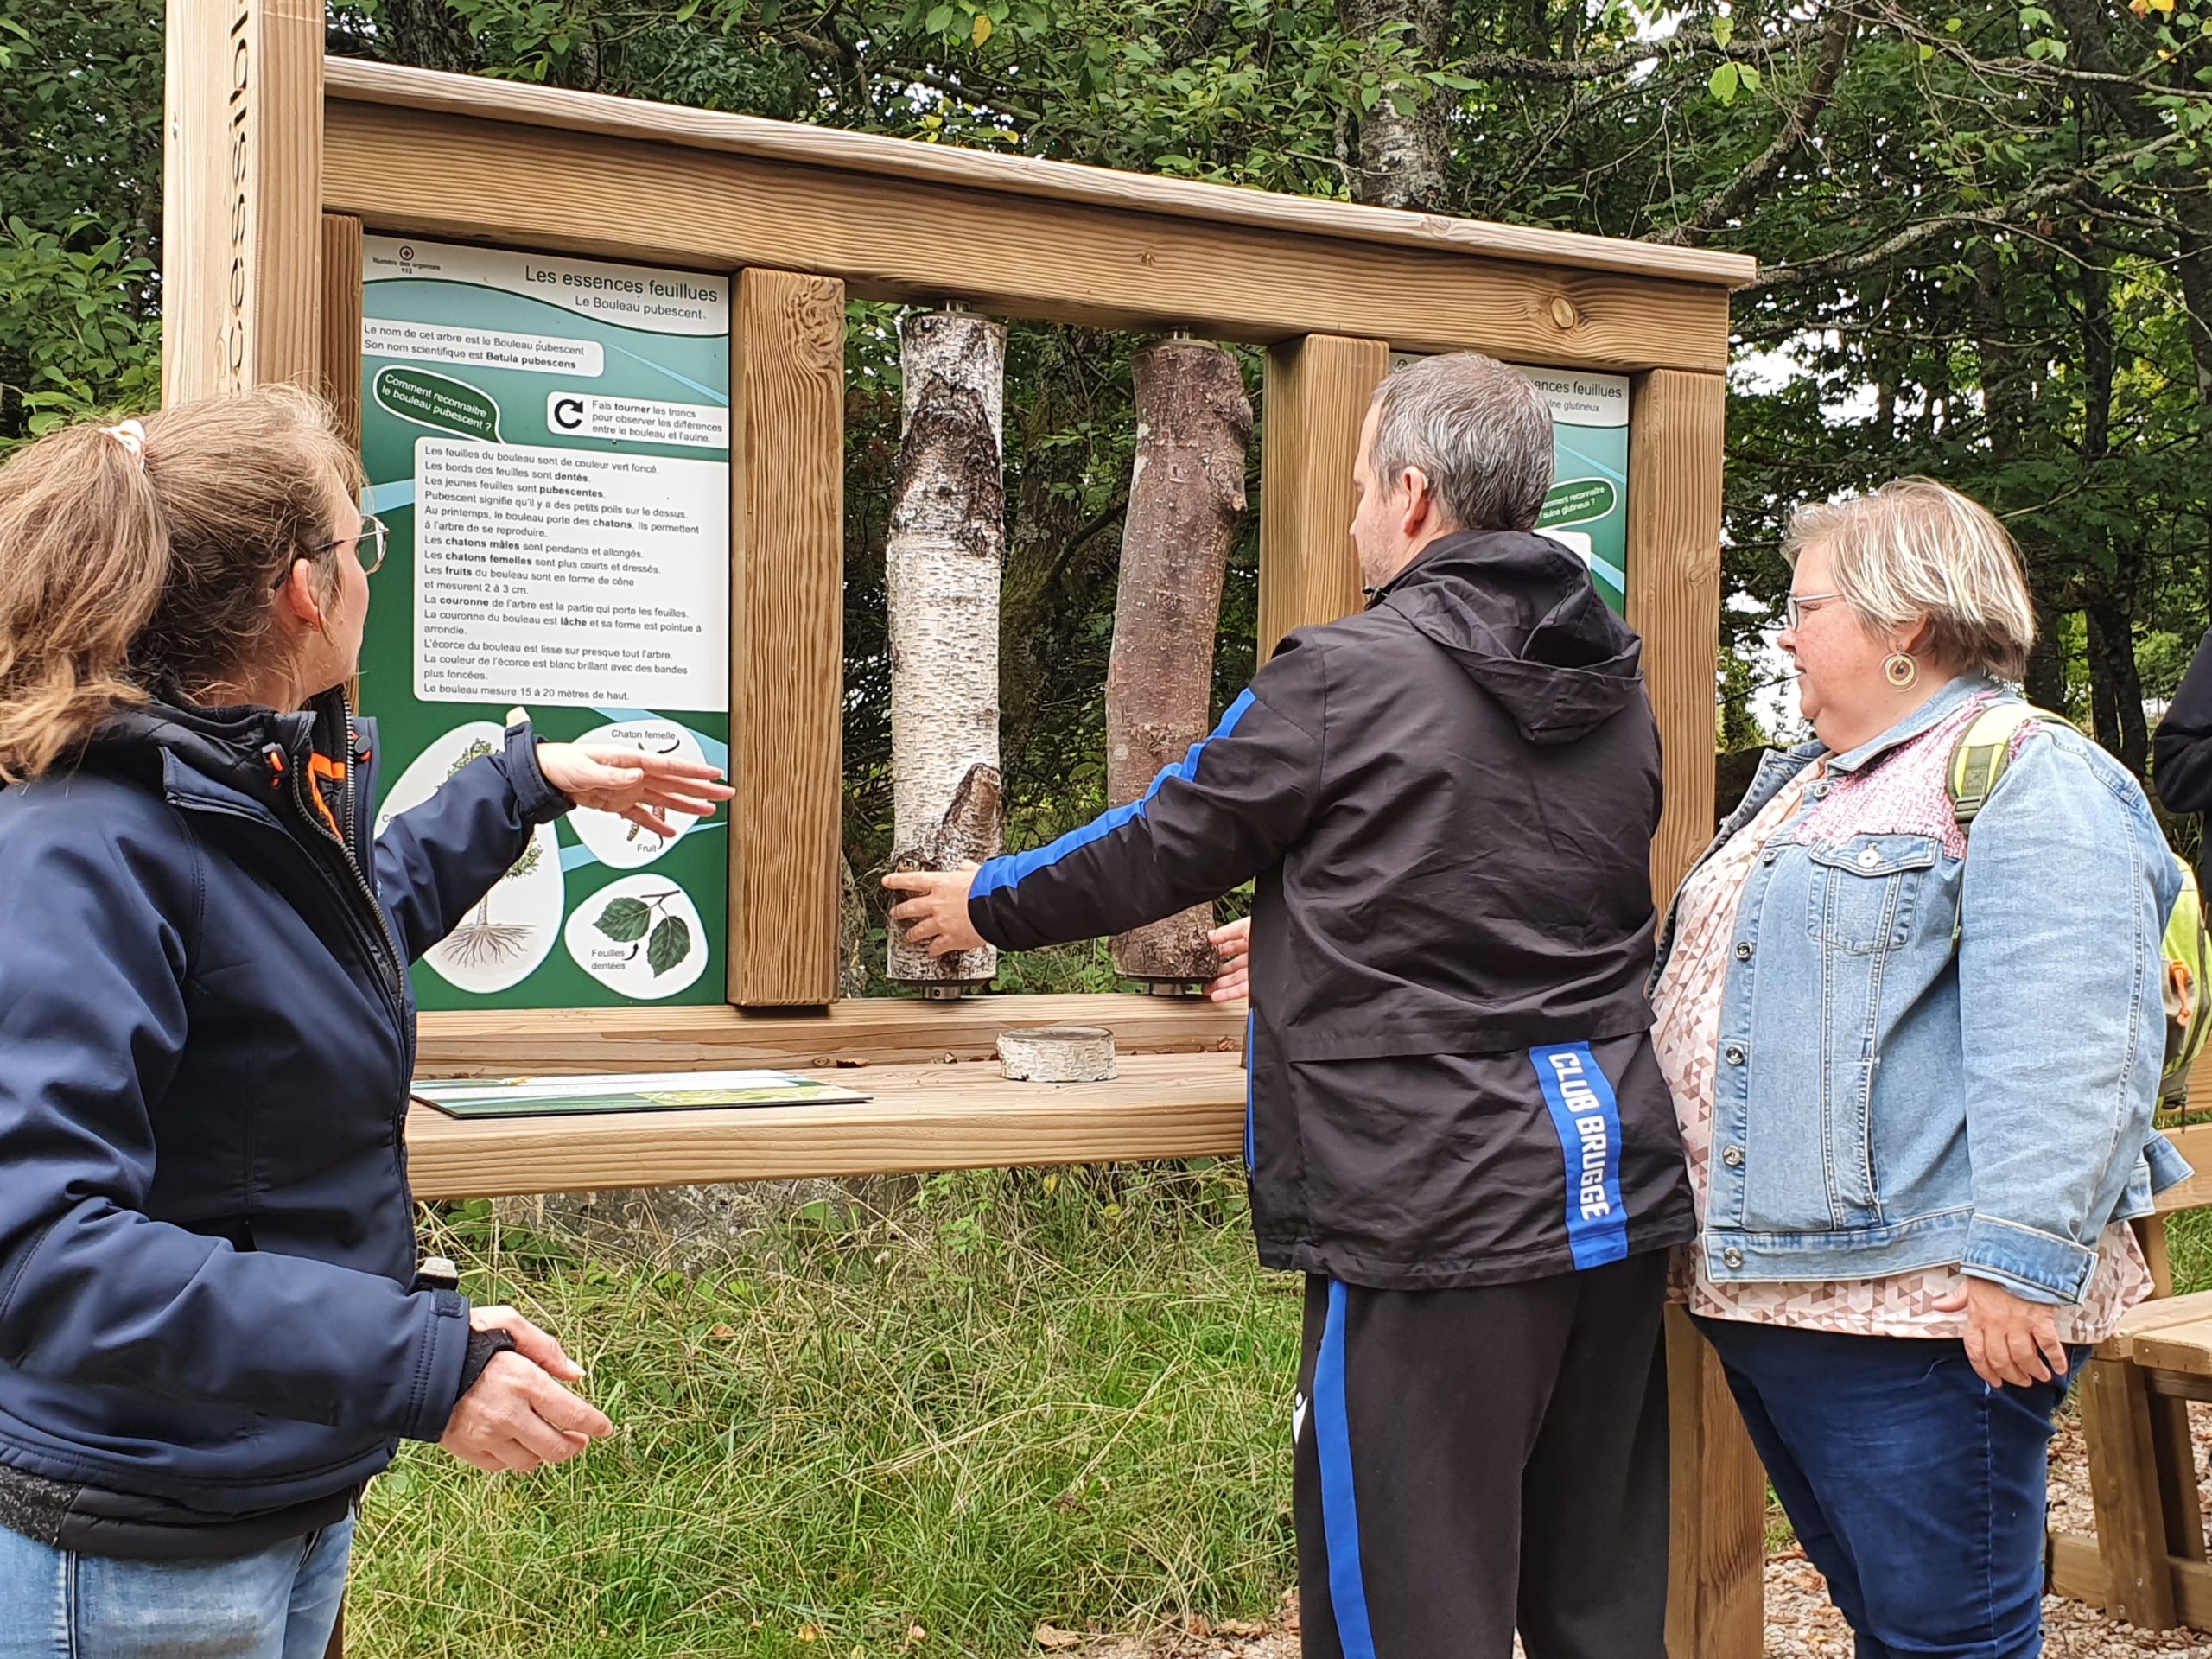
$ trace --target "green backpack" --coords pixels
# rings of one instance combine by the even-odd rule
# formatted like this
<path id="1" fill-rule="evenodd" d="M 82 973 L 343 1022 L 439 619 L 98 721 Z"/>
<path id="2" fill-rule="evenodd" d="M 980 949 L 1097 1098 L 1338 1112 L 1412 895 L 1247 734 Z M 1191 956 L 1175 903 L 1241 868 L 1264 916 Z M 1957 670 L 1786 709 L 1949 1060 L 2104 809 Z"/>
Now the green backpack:
<path id="1" fill-rule="evenodd" d="M 2178 1109 L 2185 1103 L 2190 1073 L 2212 1029 L 2212 1020 L 2202 1016 L 2208 977 L 2212 979 L 2212 934 L 2209 934 L 2197 880 L 2190 863 L 2175 855 L 2183 885 L 2169 918 L 2163 941 L 2165 1048 L 2158 1103 L 2161 1110 Z M 1970 722 L 1954 745 L 1947 780 L 1954 816 L 1961 832 L 1967 832 L 2007 767 L 2015 735 L 2031 720 L 2071 725 L 2063 717 L 2018 701 L 2000 701 L 1986 709 Z"/>

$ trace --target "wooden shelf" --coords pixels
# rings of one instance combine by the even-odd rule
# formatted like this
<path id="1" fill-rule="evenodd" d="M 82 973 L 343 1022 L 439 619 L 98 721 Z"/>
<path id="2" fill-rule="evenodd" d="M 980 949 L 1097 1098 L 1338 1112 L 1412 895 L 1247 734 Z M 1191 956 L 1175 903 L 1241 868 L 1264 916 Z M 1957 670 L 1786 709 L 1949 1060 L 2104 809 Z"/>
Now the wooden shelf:
<path id="1" fill-rule="evenodd" d="M 1232 1154 L 1243 1146 L 1246 1086 L 1242 1053 L 1122 1055 L 1115 1081 L 1053 1085 L 1006 1081 L 992 1062 L 840 1068 L 815 1075 L 873 1094 L 868 1103 L 462 1121 L 418 1105 L 410 1114 L 407 1130 L 412 1184 L 418 1199 L 446 1199 L 565 1191 L 918 1172 L 971 1167 L 1139 1160 Z"/>
<path id="2" fill-rule="evenodd" d="M 984 995 L 936 1002 L 913 999 L 851 999 L 820 1010 L 752 1012 L 725 1006 L 430 1013 L 420 1016 L 417 1074 L 427 1078 L 743 1068 L 758 1066 L 829 1068 L 842 1064 L 895 1065 L 995 1058 L 996 1034 L 1012 1026 L 1091 1024 L 1111 1030 L 1120 1054 L 1241 1051 L 1247 1020 L 1246 1003 L 1213 1004 L 1201 998 L 1108 994 L 1067 995 Z"/>

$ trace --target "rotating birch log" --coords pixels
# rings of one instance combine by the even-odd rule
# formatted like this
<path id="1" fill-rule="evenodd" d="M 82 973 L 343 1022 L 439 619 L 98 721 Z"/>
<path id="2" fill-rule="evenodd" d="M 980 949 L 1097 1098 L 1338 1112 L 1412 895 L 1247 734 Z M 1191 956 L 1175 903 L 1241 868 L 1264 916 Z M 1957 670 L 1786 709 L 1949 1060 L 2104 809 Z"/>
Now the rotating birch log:
<path id="1" fill-rule="evenodd" d="M 997 1046 L 1004 1076 L 1010 1080 L 1055 1083 L 1106 1081 L 1116 1077 L 1114 1039 L 1110 1030 L 1104 1027 L 1060 1026 L 1008 1029 L 998 1035 Z"/>
<path id="2" fill-rule="evenodd" d="M 895 869 L 944 870 L 996 856 L 1003 843 L 998 744 L 1000 588 L 1004 550 L 1004 489 L 1001 442 L 1005 330 L 1001 325 L 963 312 L 912 314 L 902 323 L 903 436 L 886 551 L 891 669 Z M 893 980 L 949 990 L 992 979 L 997 955 L 990 947 L 934 958 L 895 922 L 888 931 L 888 975 Z"/>
<path id="3" fill-rule="evenodd" d="M 1137 442 L 1123 540 L 1113 640 L 1106 689 L 1109 804 L 1118 807 L 1141 798 L 1162 769 L 1180 760 L 1209 730 L 1214 647 L 1227 563 L 1246 502 L 1245 480 L 1254 416 L 1235 357 L 1211 343 L 1177 339 L 1147 346 L 1134 359 Z M 1211 905 L 1200 905 L 1112 938 L 1116 969 L 1126 976 L 1167 983 L 1210 979 L 1220 964 L 1206 937 L 1213 921 Z"/>

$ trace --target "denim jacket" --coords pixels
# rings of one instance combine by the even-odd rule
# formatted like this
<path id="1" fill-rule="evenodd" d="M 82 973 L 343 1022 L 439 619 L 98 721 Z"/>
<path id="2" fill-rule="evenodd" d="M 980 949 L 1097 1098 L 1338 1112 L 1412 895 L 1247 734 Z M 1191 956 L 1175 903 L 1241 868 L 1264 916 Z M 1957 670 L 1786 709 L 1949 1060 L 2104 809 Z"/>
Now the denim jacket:
<path id="1" fill-rule="evenodd" d="M 1713 1281 L 1855 1280 L 1953 1264 L 2040 1302 L 2079 1301 L 2108 1224 L 2150 1212 L 2152 1193 L 2190 1173 L 2176 1150 L 2150 1127 L 2164 1054 L 2161 939 L 2180 877 L 2138 784 L 2115 760 L 2069 728 L 2032 724 L 1967 837 L 1957 831 L 1942 783 L 1952 740 L 1907 747 L 1998 684 L 1961 677 L 1879 737 L 1831 760 L 1796 813 L 1771 836 L 1745 884 L 1732 938 L 1715 1079 L 1713 1162 L 1701 1249 Z M 1798 772 L 1829 753 L 1817 741 L 1764 758 L 1753 784 L 1706 855 L 1745 827 Z M 1675 942 L 1671 913 L 1661 942 L 1654 983 Z"/>

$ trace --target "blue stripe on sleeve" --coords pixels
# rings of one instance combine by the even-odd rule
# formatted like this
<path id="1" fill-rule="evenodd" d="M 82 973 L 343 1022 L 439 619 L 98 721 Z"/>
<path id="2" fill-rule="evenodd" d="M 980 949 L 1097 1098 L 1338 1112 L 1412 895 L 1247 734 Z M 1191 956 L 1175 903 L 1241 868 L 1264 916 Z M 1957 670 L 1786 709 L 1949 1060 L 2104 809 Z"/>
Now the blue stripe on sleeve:
<path id="1" fill-rule="evenodd" d="M 1164 768 L 1139 800 L 1108 811 L 1087 825 L 1068 833 L 1044 848 L 993 859 L 982 865 L 970 888 L 970 900 L 1014 887 L 1030 875 L 1052 866 L 1143 814 L 1154 797 L 1170 779 L 1194 779 L 1206 744 L 1230 735 L 1255 701 L 1248 689 L 1229 706 L 1215 732 L 1190 748 L 1183 760 Z"/>
<path id="2" fill-rule="evenodd" d="M 1345 1285 L 1332 1280 L 1328 1284 L 1328 1305 L 1314 1376 L 1313 1408 L 1321 1481 L 1324 1532 L 1331 1597 L 1343 1659 L 1376 1659 L 1363 1582 L 1358 1520 L 1351 1457 L 1345 1385 Z"/>
<path id="3" fill-rule="evenodd" d="M 1619 1184 L 1621 1126 L 1615 1092 L 1586 1042 L 1533 1048 L 1529 1052 L 1564 1153 L 1566 1171 L 1566 1222 L 1573 1258 L 1578 1270 L 1622 1260 L 1628 1255 L 1627 1222 Z"/>

